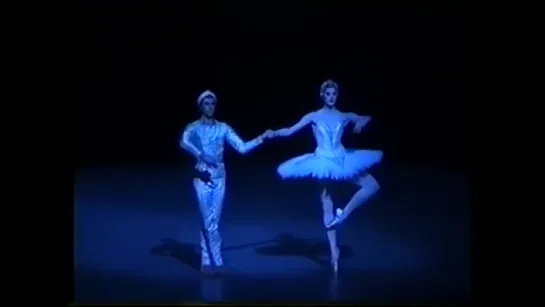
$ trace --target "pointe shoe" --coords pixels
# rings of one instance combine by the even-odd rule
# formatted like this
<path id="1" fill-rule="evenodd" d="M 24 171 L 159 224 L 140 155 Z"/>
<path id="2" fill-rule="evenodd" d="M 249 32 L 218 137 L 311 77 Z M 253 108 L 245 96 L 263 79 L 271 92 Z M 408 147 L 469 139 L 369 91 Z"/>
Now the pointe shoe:
<path id="1" fill-rule="evenodd" d="M 342 223 L 341 217 L 343 212 L 343 210 L 339 208 L 336 209 L 336 214 L 333 220 L 329 222 L 326 226 L 327 229 L 330 230 L 335 228 L 341 223 Z"/>
<path id="2" fill-rule="evenodd" d="M 336 273 L 338 272 L 338 264 L 340 256 L 340 251 L 337 247 L 336 252 L 337 253 L 332 254 L 332 258 L 331 260 L 333 272 Z"/>

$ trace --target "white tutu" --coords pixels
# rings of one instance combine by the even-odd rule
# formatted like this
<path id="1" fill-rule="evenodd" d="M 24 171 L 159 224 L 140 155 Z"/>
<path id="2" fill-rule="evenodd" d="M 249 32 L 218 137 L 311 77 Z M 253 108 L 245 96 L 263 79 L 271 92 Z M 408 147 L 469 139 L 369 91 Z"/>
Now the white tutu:
<path id="1" fill-rule="evenodd" d="M 290 159 L 279 166 L 277 171 L 282 178 L 293 178 L 310 177 L 320 179 L 341 180 L 345 180 L 353 178 L 359 175 L 372 166 L 380 162 L 383 156 L 383 152 L 379 150 L 370 150 L 356 149 L 354 150 L 346 150 L 334 155 L 325 155 L 317 152 L 307 154 Z"/>

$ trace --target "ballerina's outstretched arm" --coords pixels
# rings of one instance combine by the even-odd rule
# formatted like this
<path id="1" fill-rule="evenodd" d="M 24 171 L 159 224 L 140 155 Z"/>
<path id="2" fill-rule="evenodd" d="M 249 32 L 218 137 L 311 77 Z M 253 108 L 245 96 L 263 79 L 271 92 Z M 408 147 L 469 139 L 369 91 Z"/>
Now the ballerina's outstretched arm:
<path id="1" fill-rule="evenodd" d="M 307 125 L 311 123 L 313 113 L 309 113 L 307 114 L 301 118 L 301 120 L 294 125 L 290 127 L 286 128 L 284 128 L 274 131 L 274 136 L 279 136 L 284 137 L 289 136 L 303 128 Z"/>
<path id="2" fill-rule="evenodd" d="M 346 116 L 349 121 L 354 124 L 353 132 L 356 133 L 360 133 L 363 127 L 367 125 L 371 119 L 371 117 L 369 116 L 364 116 L 353 113 L 345 113 Z"/>

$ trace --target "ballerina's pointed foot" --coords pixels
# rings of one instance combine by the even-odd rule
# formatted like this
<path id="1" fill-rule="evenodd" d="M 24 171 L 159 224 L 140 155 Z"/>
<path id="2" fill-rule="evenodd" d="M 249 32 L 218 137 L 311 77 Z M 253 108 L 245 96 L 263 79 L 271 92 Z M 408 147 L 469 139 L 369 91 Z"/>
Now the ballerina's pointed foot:
<path id="1" fill-rule="evenodd" d="M 338 208 L 337 207 L 336 212 L 334 219 L 329 222 L 326 226 L 327 229 L 330 230 L 335 229 L 339 225 L 341 224 L 343 220 L 341 218 L 343 211 L 342 209 Z"/>

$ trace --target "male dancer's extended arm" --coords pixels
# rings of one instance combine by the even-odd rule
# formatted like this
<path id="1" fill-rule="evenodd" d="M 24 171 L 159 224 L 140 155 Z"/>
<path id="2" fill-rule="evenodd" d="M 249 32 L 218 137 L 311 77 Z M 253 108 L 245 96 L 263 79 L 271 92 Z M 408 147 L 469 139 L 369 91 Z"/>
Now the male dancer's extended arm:
<path id="1" fill-rule="evenodd" d="M 262 144 L 267 134 L 265 133 L 245 143 L 236 133 L 231 127 L 225 124 L 225 129 L 227 129 L 225 136 L 228 143 L 236 150 L 241 154 L 245 154 L 249 152 L 261 144 Z"/>

